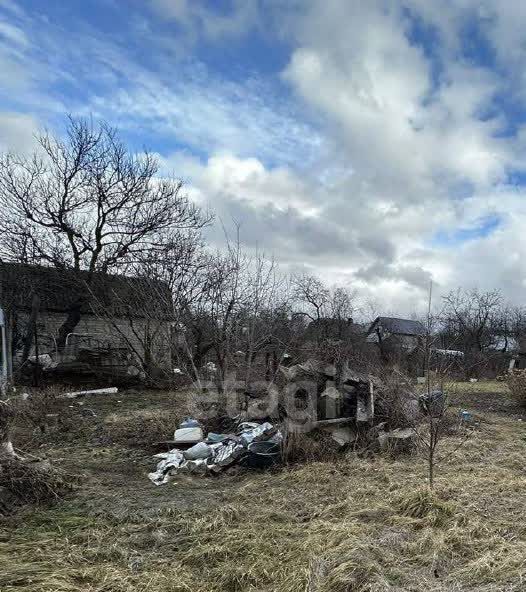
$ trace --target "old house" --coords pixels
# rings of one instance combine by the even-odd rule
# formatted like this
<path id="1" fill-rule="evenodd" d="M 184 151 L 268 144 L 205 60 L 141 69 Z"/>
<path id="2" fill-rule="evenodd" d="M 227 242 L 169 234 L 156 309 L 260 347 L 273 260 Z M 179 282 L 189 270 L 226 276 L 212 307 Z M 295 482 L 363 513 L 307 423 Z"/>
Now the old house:
<path id="1" fill-rule="evenodd" d="M 421 374 L 423 367 L 423 345 L 426 329 L 421 322 L 413 320 L 390 317 L 377 317 L 368 329 L 366 339 L 367 343 L 377 345 L 382 361 L 392 364 L 396 364 L 402 367 L 411 374 Z"/>
<path id="2" fill-rule="evenodd" d="M 4 312 L 4 333 L 6 337 L 5 359 L 13 361 L 13 368 L 38 360 L 42 365 L 66 368 L 69 363 L 78 370 L 100 366 L 114 370 L 140 373 L 144 365 L 168 365 L 170 359 L 171 297 L 168 287 L 161 282 L 140 278 L 96 273 L 90 276 L 83 272 L 32 265 L 5 263 L 0 265 L 0 304 Z M 72 310 L 76 310 L 77 320 L 70 332 L 66 321 Z"/>
<path id="3" fill-rule="evenodd" d="M 412 350 L 418 346 L 426 332 L 424 325 L 420 321 L 390 317 L 377 317 L 372 324 L 367 332 L 367 342 L 372 343 L 384 344 L 391 343 L 405 350 Z"/>

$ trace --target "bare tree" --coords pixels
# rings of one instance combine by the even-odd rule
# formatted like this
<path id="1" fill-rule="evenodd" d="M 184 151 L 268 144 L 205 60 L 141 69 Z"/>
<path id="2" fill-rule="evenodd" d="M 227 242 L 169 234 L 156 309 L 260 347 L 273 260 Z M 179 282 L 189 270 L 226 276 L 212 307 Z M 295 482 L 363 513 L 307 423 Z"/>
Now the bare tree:
<path id="1" fill-rule="evenodd" d="M 467 348 L 482 351 L 491 343 L 492 337 L 491 333 L 492 323 L 502 302 L 502 296 L 498 290 L 486 292 L 481 292 L 477 289 L 469 290 L 458 289 L 443 297 L 444 303 L 443 317 L 445 322 L 454 335 Z"/>
<path id="2" fill-rule="evenodd" d="M 468 377 L 472 372 L 477 372 L 486 359 L 484 353 L 493 343 L 496 320 L 502 301 L 502 296 L 498 290 L 483 292 L 476 289 L 464 290 L 460 288 L 443 297 L 443 308 L 442 317 L 443 329 L 442 333 L 447 343 L 447 349 L 460 349 L 464 352 L 465 368 Z"/>
<path id="3" fill-rule="evenodd" d="M 520 341 L 526 333 L 526 311 L 524 307 L 520 306 L 514 306 L 504 303 L 499 308 L 493 316 L 492 325 L 493 347 L 502 352 L 508 352 L 518 345 Z"/>
<path id="4" fill-rule="evenodd" d="M 438 454 L 441 442 L 445 434 L 448 421 L 449 400 L 446 390 L 446 384 L 448 379 L 451 360 L 443 359 L 441 364 L 437 364 L 434 370 L 434 374 L 432 378 L 431 362 L 433 350 L 437 336 L 435 329 L 438 317 L 432 314 L 432 282 L 429 287 L 428 305 L 425 326 L 426 330 L 424 344 L 425 351 L 424 359 L 426 383 L 425 394 L 420 398 L 426 422 L 425 431 L 422 431 L 421 426 L 417 424 L 413 426 L 415 433 L 423 447 L 427 456 L 428 476 L 429 488 L 434 489 L 436 469 L 438 465 L 449 457 L 451 453 L 446 453 L 439 458 Z M 467 431 L 457 448 L 463 444 L 471 432 Z"/>
<path id="5" fill-rule="evenodd" d="M 70 118 L 64 140 L 47 132 L 38 138 L 38 151 L 30 156 L 5 154 L 0 157 L 0 257 L 5 260 L 47 265 L 74 270 L 79 274 L 79 281 L 89 286 L 94 273 L 125 272 L 147 255 L 152 259 L 166 252 L 166 248 L 194 238 L 195 234 L 210 220 L 181 193 L 181 181 L 159 177 L 159 164 L 155 156 L 146 151 L 140 154 L 132 154 L 119 138 L 116 130 L 103 123 L 96 127 L 87 121 Z M 88 298 L 87 290 L 72 306 L 58 336 L 58 348 L 63 348 L 68 334 L 72 332 L 80 320 L 82 307 Z"/>
<path id="6" fill-rule="evenodd" d="M 332 318 L 341 321 L 347 321 L 352 318 L 353 315 L 356 308 L 356 293 L 342 286 L 336 286 L 331 290 L 330 299 L 330 308 L 329 313 Z"/>
<path id="7" fill-rule="evenodd" d="M 304 274 L 292 277 L 293 293 L 294 297 L 298 304 L 301 313 L 308 317 L 312 321 L 319 320 L 327 315 L 331 300 L 330 290 L 316 275 Z"/>
<path id="8" fill-rule="evenodd" d="M 200 375 L 203 364 L 207 357 L 212 354 L 219 367 L 219 372 L 217 376 L 218 386 L 221 390 L 231 363 L 236 334 L 240 329 L 240 312 L 247 300 L 248 294 L 242 281 L 242 277 L 246 263 L 246 257 L 242 252 L 239 244 L 229 245 L 226 252 L 204 254 L 193 276 L 193 283 L 187 288 L 185 297 L 179 299 L 176 308 L 177 322 L 184 355 L 195 379 L 200 382 Z"/>
<path id="9" fill-rule="evenodd" d="M 263 254 L 256 253 L 255 257 L 248 261 L 245 280 L 248 291 L 247 303 L 244 311 L 245 321 L 242 328 L 245 366 L 245 386 L 249 390 L 253 376 L 253 366 L 257 356 L 265 349 L 274 356 L 274 373 L 277 369 L 278 359 L 285 350 L 289 342 L 282 330 L 284 322 L 287 318 L 287 308 L 289 296 L 287 283 L 285 278 L 279 274 L 275 261 L 267 259 Z M 265 366 L 265 378 L 269 380 L 269 362 L 267 358 Z"/>

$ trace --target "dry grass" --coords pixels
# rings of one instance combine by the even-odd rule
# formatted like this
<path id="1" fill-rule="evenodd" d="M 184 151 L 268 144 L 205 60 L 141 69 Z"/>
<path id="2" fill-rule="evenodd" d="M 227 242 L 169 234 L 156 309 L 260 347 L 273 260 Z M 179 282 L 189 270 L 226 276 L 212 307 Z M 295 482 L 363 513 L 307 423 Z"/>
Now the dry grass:
<path id="1" fill-rule="evenodd" d="M 497 394 L 507 396 L 509 392 L 506 382 L 498 380 L 480 380 L 472 384 L 470 381 L 461 381 L 445 384 L 449 391 L 450 390 L 456 393 L 465 393 L 469 394 L 474 393 L 481 395 L 482 394 L 488 394 L 493 395 Z"/>
<path id="2" fill-rule="evenodd" d="M 524 467 L 526 444 L 522 421 L 497 415 L 491 415 L 459 450 L 456 435 L 442 441 L 446 451 L 451 451 L 447 463 L 438 467 L 436 492 L 430 492 L 425 485 L 425 461 L 417 456 L 360 458 L 352 454 L 336 462 L 313 462 L 271 473 L 253 473 L 240 478 L 178 480 L 159 489 L 147 484 L 142 469 L 128 476 L 117 492 L 124 510 L 116 515 L 103 500 L 104 474 L 114 461 L 107 461 L 88 490 L 91 506 L 75 497 L 57 507 L 14 517 L 0 529 L 0 591 L 180 592 L 362 592 L 517 591 L 526 589 L 526 526 L 523 519 L 526 478 Z M 194 487 L 201 487 L 211 495 L 208 499 Z"/>
<path id="3" fill-rule="evenodd" d="M 162 440 L 172 439 L 174 429 L 183 417 L 172 409 L 143 409 L 141 410 L 125 411 L 121 413 L 114 412 L 105 417 L 100 437 L 107 443 L 116 444 L 123 444 L 131 446 L 147 447 Z"/>

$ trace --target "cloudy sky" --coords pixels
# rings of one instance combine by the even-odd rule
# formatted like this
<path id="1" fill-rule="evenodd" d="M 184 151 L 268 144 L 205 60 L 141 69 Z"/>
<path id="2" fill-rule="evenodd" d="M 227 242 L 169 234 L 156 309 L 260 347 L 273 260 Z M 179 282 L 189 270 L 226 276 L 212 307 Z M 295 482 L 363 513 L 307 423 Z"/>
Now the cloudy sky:
<path id="1" fill-rule="evenodd" d="M 459 286 L 500 287 L 513 301 L 522 302 L 526 291 L 526 33 L 526 4 L 515 0 L 214 0 L 0 0 L 0 150 L 30 151 L 35 131 L 45 126 L 61 133 L 66 113 L 104 119 L 117 126 L 135 151 L 146 147 L 160 155 L 164 170 L 184 179 L 191 197 L 212 207 L 226 225 L 233 219 L 241 222 L 242 241 L 275 256 L 286 268 L 312 270 L 339 284 L 347 284 L 395 309 L 410 309 L 424 300 L 431 277 L 440 291 Z M 219 227 L 209 237 L 219 243 L 223 234 Z"/>

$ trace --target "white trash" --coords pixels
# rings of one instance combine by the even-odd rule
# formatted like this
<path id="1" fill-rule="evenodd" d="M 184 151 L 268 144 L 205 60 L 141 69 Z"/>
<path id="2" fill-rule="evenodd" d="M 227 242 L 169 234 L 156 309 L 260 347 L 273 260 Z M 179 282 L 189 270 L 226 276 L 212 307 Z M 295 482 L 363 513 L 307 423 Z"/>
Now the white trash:
<path id="1" fill-rule="evenodd" d="M 173 449 L 168 452 L 155 455 L 156 458 L 160 458 L 162 459 L 157 466 L 156 471 L 148 474 L 149 479 L 156 485 L 161 485 L 169 482 L 172 476 L 172 471 L 175 472 L 185 461 L 182 452 L 176 449 Z"/>
<path id="2" fill-rule="evenodd" d="M 199 427 L 189 427 L 185 428 L 179 428 L 175 430 L 173 438 L 174 442 L 184 444 L 192 444 L 197 443 L 203 440 L 204 435 L 202 429 Z"/>
<path id="3" fill-rule="evenodd" d="M 212 456 L 213 452 L 210 446 L 203 442 L 199 442 L 184 452 L 183 453 L 185 459 L 194 461 L 192 460 L 206 459 Z"/>
<path id="4" fill-rule="evenodd" d="M 114 394 L 118 393 L 118 387 L 110 387 L 104 388 L 91 390 L 72 392 L 67 393 L 63 394 L 57 396 L 57 398 L 62 399 L 73 399 L 78 397 L 87 395 Z"/>

